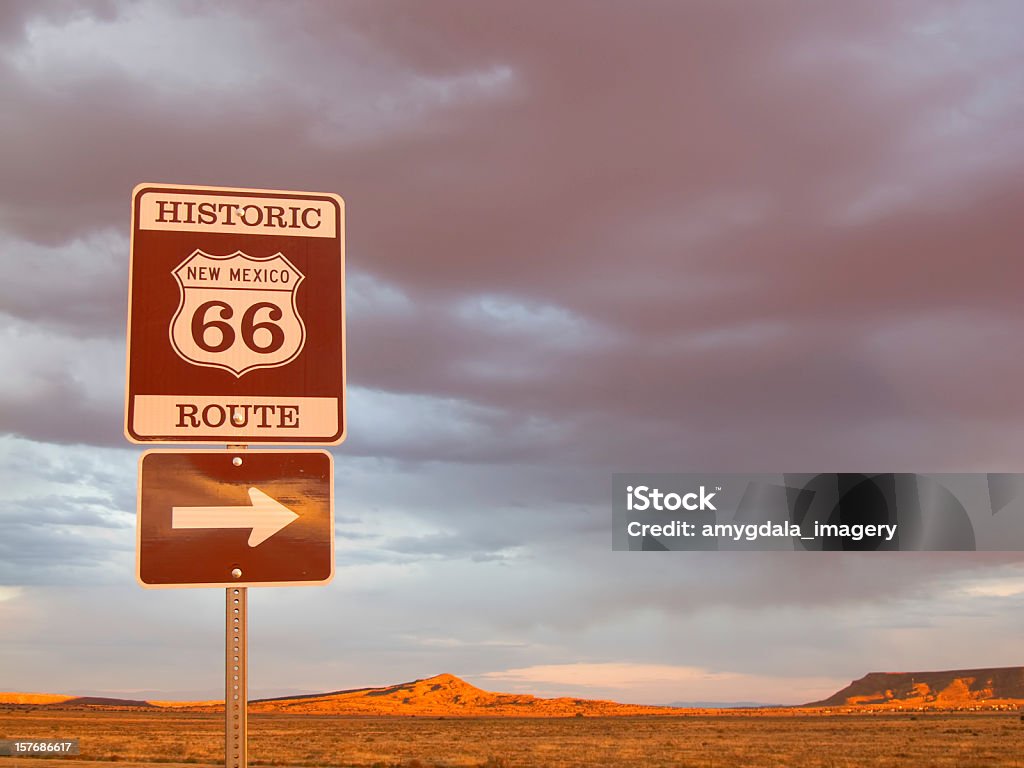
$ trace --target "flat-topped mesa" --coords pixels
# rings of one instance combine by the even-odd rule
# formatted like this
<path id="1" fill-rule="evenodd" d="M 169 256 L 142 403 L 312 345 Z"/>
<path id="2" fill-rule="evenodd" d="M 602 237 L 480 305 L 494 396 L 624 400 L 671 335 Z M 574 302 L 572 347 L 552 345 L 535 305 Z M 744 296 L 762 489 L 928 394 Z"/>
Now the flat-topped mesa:
<path id="1" fill-rule="evenodd" d="M 904 672 L 872 672 L 853 682 L 826 699 L 805 705 L 809 707 L 859 706 L 917 706 L 929 708 L 953 708 L 1003 702 L 1009 704 L 1024 701 L 1024 667 L 1006 667 L 940 671 Z"/>

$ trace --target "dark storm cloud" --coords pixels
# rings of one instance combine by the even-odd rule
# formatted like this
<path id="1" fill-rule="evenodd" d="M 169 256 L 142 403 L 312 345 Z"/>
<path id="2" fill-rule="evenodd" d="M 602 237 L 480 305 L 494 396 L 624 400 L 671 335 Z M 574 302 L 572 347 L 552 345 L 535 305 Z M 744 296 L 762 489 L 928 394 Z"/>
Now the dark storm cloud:
<path id="1" fill-rule="evenodd" d="M 445 166 L 444 217 L 409 200 L 407 226 L 382 232 L 373 266 L 383 277 L 445 293 L 503 287 L 507 292 L 564 306 L 598 328 L 609 343 L 540 360 L 530 369 L 547 375 L 519 379 L 515 348 L 496 346 L 509 374 L 503 382 L 462 375 L 455 356 L 475 350 L 468 339 L 445 353 L 438 340 L 454 337 L 445 323 L 431 322 L 379 337 L 386 325 L 367 330 L 374 357 L 353 356 L 373 382 L 395 387 L 390 360 L 410 360 L 403 385 L 505 404 L 528 403 L 554 419 L 594 415 L 576 443 L 615 423 L 627 435 L 649 421 L 668 420 L 692 436 L 716 438 L 724 421 L 741 425 L 750 454 L 779 458 L 772 434 L 815 434 L 827 444 L 868 419 L 881 424 L 939 414 L 912 370 L 899 371 L 901 382 L 863 344 L 881 329 L 923 312 L 976 306 L 1003 314 L 1015 301 L 1017 233 L 1011 201 L 1020 194 L 1016 162 L 1018 107 L 975 123 L 961 141 L 934 145 L 940 153 L 992 140 L 1011 164 L 964 178 L 955 193 L 931 187 L 916 190 L 912 200 L 858 224 L 842 224 L 842 213 L 903 165 L 913 144 L 927 146 L 929 128 L 985 84 L 987 68 L 1021 58 L 1019 49 L 992 59 L 944 62 L 941 48 L 923 49 L 936 76 L 902 83 L 897 72 L 880 88 L 870 53 L 875 46 L 883 69 L 888 49 L 916 43 L 913 18 L 867 9 L 803 8 L 798 20 L 773 7 L 770 17 L 733 25 L 728 8 L 688 6 L 614 17 L 636 34 L 611 34 L 599 13 L 516 13 L 515 24 L 487 10 L 431 13 L 412 26 L 381 13 L 381 40 L 395 28 L 415 66 L 449 72 L 465 60 L 507 62 L 516 75 L 521 101 L 469 114 L 446 141 L 435 141 L 416 196 L 427 197 L 433 168 Z M 949 349 L 947 365 L 965 364 L 962 354 L 986 359 L 989 348 Z M 958 402 L 972 410 L 986 407 L 967 385 Z M 869 52 L 864 61 L 828 55 L 860 45 Z M 730 45 L 705 43 L 709 26 L 730 37 Z M 911 357 L 938 340 L 921 338 L 901 352 Z M 665 452 L 667 429 L 654 439 L 650 453 Z M 1019 415 L 1017 406 L 1006 400 L 1002 417 Z M 1021 376 L 1012 362 L 1005 381 Z M 1015 311 L 1005 321 L 1020 325 Z"/>
<path id="2" fill-rule="evenodd" d="M 40 33 L 12 47 L 5 140 L 28 151 L 9 154 L 0 202 L 11 231 L 30 240 L 55 241 L 126 222 L 126 191 L 143 177 L 337 189 L 350 200 L 349 269 L 398 290 L 409 304 L 392 312 L 371 307 L 350 317 L 352 383 L 369 388 L 465 401 L 492 409 L 468 452 L 430 442 L 393 448 L 398 455 L 465 460 L 481 452 L 499 461 L 537 453 L 583 461 L 657 460 L 658 453 L 691 462 L 692 449 L 670 445 L 673 433 L 712 443 L 713 461 L 778 459 L 774 435 L 830 435 L 825 455 L 839 463 L 891 443 L 847 432 L 869 422 L 907 442 L 933 442 L 941 406 L 911 362 L 896 370 L 870 344 L 877 333 L 923 314 L 977 308 L 1014 327 L 1019 236 L 1011 201 L 1019 196 L 1019 108 L 1006 67 L 1022 58 L 1019 46 L 983 46 L 1009 9 L 980 5 L 976 25 L 957 27 L 957 6 L 902 4 L 885 7 L 796 4 L 762 9 L 714 3 L 513 7 L 459 3 L 306 5 L 301 14 L 192 6 L 180 16 L 202 34 L 198 42 L 170 38 L 183 60 L 172 72 L 157 55 L 133 73 L 111 53 L 71 66 Z M 553 321 L 517 335 L 504 332 L 501 319 L 458 310 L 459 303 L 490 298 L 534 312 L 559 311 L 572 327 Z M 997 400 L 976 397 L 978 382 L 955 381 L 951 398 L 959 408 L 1020 418 L 1010 387 L 987 381 Z M 560 438 L 510 450 L 503 428 L 528 414 L 553 424 Z M 98 15 L 94 27 L 136 33 L 140 5 Z M 933 365 L 986 366 L 989 350 L 972 345 L 934 360 Z M 220 68 L 190 69 L 187 56 L 220 45 Z M 924 333 L 898 352 L 907 361 L 941 340 Z M 57 188 L 35 171 L 44 160 L 64 173 Z M 1020 379 L 1019 364 L 1000 365 L 1000 382 Z M 81 326 L 84 312 L 68 302 L 66 323 Z M 256 39 L 269 45 L 257 58 L 239 46 Z M 997 162 L 972 161 L 982 143 Z M 792 462 L 821 454 L 793 446 Z M 723 424 L 742 424 L 742 446 Z M 618 450 L 595 437 L 621 434 Z M 28 55 L 34 44 L 51 58 Z"/>
<path id="3" fill-rule="evenodd" d="M 101 340 L 83 344 L 50 334 L 42 334 L 19 323 L 11 323 L 1 337 L 9 354 L 4 354 L 10 366 L 8 376 L 0 386 L 0 427 L 9 434 L 59 444 L 75 443 L 101 446 L 122 445 L 121 424 L 123 366 L 117 349 Z"/>
<path id="4" fill-rule="evenodd" d="M 538 409 L 554 420 L 577 417 L 576 447 L 608 445 L 588 438 L 615 431 L 621 443 L 600 452 L 614 460 L 704 456 L 710 462 L 861 461 L 921 454 L 854 432 L 867 423 L 905 443 L 941 443 L 942 404 L 929 394 L 933 380 L 914 370 L 914 358 L 939 345 L 944 369 L 985 370 L 992 361 L 992 346 L 960 345 L 956 336 L 922 334 L 899 351 L 904 361 L 881 360 L 867 344 L 875 334 L 927 312 L 954 314 L 969 307 L 991 312 L 1016 329 L 1017 233 L 1012 201 L 1019 196 L 1019 101 L 988 119 L 975 119 L 960 141 L 930 142 L 929 129 L 985 85 L 988 69 L 1021 57 L 1019 48 L 981 62 L 924 47 L 935 77 L 901 82 L 898 71 L 880 88 L 887 53 L 918 42 L 913 19 L 871 10 L 818 6 L 797 21 L 773 8 L 770 21 L 729 24 L 730 9 L 675 6 L 657 26 L 642 12 L 617 22 L 643 26 L 642 34 L 605 34 L 600 13 L 522 16 L 505 25 L 488 11 L 430 14 L 410 55 L 416 66 L 455 67 L 463 50 L 509 63 L 525 96 L 504 110 L 500 130 L 489 112 L 472 113 L 431 156 L 451 172 L 443 200 L 448 218 L 417 207 L 409 226 L 380 233 L 387 243 L 373 267 L 388 278 L 446 293 L 487 285 L 566 307 L 599 328 L 609 342 L 595 350 L 571 350 L 530 366 L 543 377 L 518 379 L 517 348 L 495 346 L 510 375 L 502 381 L 462 375 L 455 354 L 473 354 L 471 341 L 440 350 L 451 329 L 435 321 L 377 337 L 386 326 L 367 329 L 374 357 L 353 356 L 372 380 L 390 388 L 398 377 L 387 361 L 410 360 L 403 386 Z M 956 191 L 924 185 L 903 205 L 885 206 L 861 223 L 843 223 L 844 213 L 933 144 L 936 169 L 908 167 L 904 181 L 913 188 L 918 173 L 942 175 L 947 152 L 969 150 L 980 140 L 1001 149 L 1006 163 L 960 179 Z M 1006 383 L 1020 379 L 1019 363 L 999 358 L 1000 381 L 953 381 L 958 412 L 1015 420 L 1021 413 Z M 730 46 L 702 44 L 709 25 L 730 36 Z M 714 444 L 710 451 L 672 443 L 672 434 Z M 868 51 L 863 61 L 827 53 L 859 47 Z M 630 44 L 643 45 L 643 56 L 615 55 Z M 926 463 L 941 462 L 943 449 L 926 447 Z"/>
<path id="5" fill-rule="evenodd" d="M 73 241 L 57 248 L 46 248 L 20 240 L 9 240 L 0 245 L 4 259 L 21 267 L 8 272 L 0 283 L 0 308 L 15 319 L 74 336 L 107 336 L 120 340 L 123 336 L 127 306 L 126 281 L 124 266 L 127 238 L 109 234 Z"/>

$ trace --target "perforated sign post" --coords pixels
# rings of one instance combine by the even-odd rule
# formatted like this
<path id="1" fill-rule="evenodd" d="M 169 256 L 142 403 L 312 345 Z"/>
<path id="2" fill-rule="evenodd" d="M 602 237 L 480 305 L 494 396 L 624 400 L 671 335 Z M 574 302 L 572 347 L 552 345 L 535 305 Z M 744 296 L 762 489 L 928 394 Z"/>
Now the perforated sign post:
<path id="1" fill-rule="evenodd" d="M 247 766 L 247 586 L 326 584 L 334 573 L 333 462 L 325 451 L 245 451 L 248 444 L 333 445 L 345 439 L 344 202 L 336 194 L 159 184 L 141 184 L 133 192 L 128 314 L 125 436 L 134 443 L 227 443 L 228 451 L 148 451 L 139 467 L 137 578 L 144 587 L 222 586 L 226 589 L 225 684 L 225 764 L 230 768 Z"/>
<path id="2" fill-rule="evenodd" d="M 140 184 L 133 193 L 125 434 L 132 442 L 172 442 L 236 444 L 338 444 L 345 438 L 344 239 L 344 206 L 341 198 L 331 194 Z"/>

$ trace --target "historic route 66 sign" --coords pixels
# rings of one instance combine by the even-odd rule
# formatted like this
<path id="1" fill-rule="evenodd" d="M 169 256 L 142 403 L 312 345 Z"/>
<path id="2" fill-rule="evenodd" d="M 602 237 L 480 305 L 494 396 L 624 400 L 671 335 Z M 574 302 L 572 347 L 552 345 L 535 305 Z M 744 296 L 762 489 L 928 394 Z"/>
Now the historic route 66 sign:
<path id="1" fill-rule="evenodd" d="M 133 193 L 125 434 L 133 442 L 295 443 L 336 445 L 345 437 L 344 244 L 344 203 L 336 194 L 142 184 Z"/>
<path id="2" fill-rule="evenodd" d="M 238 377 L 252 370 L 285 365 L 296 357 L 302 349 L 305 338 L 305 326 L 295 307 L 295 292 L 304 277 L 280 252 L 266 258 L 254 258 L 240 251 L 224 256 L 215 256 L 196 249 L 173 273 L 181 289 L 180 304 L 170 324 L 171 342 L 175 350 L 184 360 L 199 365 L 225 369 Z"/>

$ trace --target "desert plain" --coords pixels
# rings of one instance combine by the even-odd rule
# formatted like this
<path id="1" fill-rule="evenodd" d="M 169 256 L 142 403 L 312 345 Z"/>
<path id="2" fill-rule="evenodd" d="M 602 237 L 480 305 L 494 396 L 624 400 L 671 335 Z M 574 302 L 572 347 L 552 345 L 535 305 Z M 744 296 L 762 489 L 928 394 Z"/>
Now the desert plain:
<path id="1" fill-rule="evenodd" d="M 559 766 L 563 768 L 647 766 L 654 768 L 914 768 L 1024 768 L 1024 725 L 1017 714 L 995 712 L 847 714 L 804 714 L 751 712 L 711 715 L 539 718 L 347 717 L 257 714 L 249 720 L 249 762 L 250 766 L 396 768 Z M 143 768 L 223 765 L 223 719 L 212 713 L 34 711 L 0 713 L 0 732 L 8 736 L 45 738 L 74 737 L 80 739 L 81 755 L 76 758 L 0 758 L 0 766 L 60 767 L 139 766 Z"/>
<path id="2" fill-rule="evenodd" d="M 362 689 L 250 702 L 249 765 L 282 768 L 475 768 L 633 766 L 663 768 L 1024 768 L 1024 701 L 1004 695 L 1017 692 L 1024 669 L 1008 668 L 937 673 L 873 673 L 853 683 L 819 706 L 711 710 L 640 706 L 572 698 L 552 699 L 486 692 L 448 674 L 384 688 Z M 0 757 L 0 766 L 83 768 L 113 765 L 168 768 L 223 765 L 223 706 L 221 702 L 139 702 L 26 694 L 0 694 L 0 738 L 78 738 L 81 753 L 74 757 Z"/>

